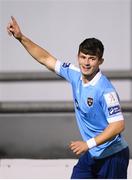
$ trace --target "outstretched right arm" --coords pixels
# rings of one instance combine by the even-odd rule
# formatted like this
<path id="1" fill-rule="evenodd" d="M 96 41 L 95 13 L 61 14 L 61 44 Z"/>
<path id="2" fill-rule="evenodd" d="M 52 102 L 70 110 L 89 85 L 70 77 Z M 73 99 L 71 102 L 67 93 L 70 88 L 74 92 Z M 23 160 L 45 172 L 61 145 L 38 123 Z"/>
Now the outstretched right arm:
<path id="1" fill-rule="evenodd" d="M 11 21 L 9 23 L 7 27 L 7 30 L 9 35 L 13 35 L 24 47 L 32 57 L 40 63 L 47 67 L 48 69 L 53 71 L 55 70 L 56 58 L 54 57 L 48 52 L 44 49 L 42 48 L 38 45 L 33 42 L 25 36 L 23 35 L 17 22 L 14 17 L 11 17 Z"/>

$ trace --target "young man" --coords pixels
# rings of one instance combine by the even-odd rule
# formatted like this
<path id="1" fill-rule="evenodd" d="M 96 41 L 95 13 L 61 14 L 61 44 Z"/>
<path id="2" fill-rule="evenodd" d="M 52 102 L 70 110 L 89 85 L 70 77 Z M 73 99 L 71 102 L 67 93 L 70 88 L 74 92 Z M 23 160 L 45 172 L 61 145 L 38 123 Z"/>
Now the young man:
<path id="1" fill-rule="evenodd" d="M 80 44 L 78 54 L 78 58 L 79 68 L 77 68 L 73 65 L 69 63 L 62 63 L 55 58 L 49 53 L 44 49 L 40 47 L 23 35 L 14 17 L 11 17 L 11 21 L 8 25 L 7 30 L 9 34 L 14 36 L 23 45 L 30 55 L 40 63 L 64 78 L 71 83 L 73 92 L 74 101 L 76 117 L 77 121 L 83 141 L 71 141 L 70 146 L 71 150 L 78 155 L 81 154 L 78 163 L 74 167 L 73 172 L 71 178 L 74 179 L 100 178 L 101 179 L 105 178 L 109 179 L 120 178 L 127 179 L 127 170 L 129 159 L 129 151 L 128 146 L 121 134 L 125 127 L 123 114 L 122 114 L 120 105 L 119 98 L 115 89 L 110 82 L 102 73 L 99 68 L 103 61 L 103 57 L 104 47 L 101 41 L 97 39 L 93 38 L 86 39 Z"/>

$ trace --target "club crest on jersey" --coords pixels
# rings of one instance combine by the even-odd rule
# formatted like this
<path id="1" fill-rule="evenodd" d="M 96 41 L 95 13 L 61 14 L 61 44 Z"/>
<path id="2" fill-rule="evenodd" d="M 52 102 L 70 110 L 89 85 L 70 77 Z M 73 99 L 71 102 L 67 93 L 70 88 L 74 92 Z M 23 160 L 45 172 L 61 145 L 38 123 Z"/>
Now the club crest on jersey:
<path id="1" fill-rule="evenodd" d="M 64 63 L 63 62 L 62 67 L 65 68 L 69 67 L 71 63 Z"/>
<path id="2" fill-rule="evenodd" d="M 88 106 L 92 106 L 93 104 L 93 98 L 89 97 L 88 96 L 87 101 Z"/>

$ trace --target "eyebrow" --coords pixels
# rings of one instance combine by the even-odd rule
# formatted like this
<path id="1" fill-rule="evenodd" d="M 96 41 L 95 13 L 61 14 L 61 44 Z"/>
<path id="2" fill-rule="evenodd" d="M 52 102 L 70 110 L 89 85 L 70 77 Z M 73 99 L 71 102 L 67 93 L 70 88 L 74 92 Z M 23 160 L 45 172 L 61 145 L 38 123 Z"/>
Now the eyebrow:
<path id="1" fill-rule="evenodd" d="M 97 56 L 93 56 L 95 55 L 88 57 L 90 58 L 97 58 Z"/>
<path id="2" fill-rule="evenodd" d="M 80 56 L 85 57 L 88 55 L 89 55 L 89 58 L 97 58 L 97 56 L 95 55 L 91 55 L 82 53 L 81 55 L 80 53 Z"/>

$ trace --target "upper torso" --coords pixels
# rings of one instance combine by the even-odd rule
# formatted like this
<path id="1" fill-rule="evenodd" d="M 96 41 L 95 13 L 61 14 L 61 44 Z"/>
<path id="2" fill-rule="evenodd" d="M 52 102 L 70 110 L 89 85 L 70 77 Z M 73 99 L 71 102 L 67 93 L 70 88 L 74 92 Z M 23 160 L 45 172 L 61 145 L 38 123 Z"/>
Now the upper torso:
<path id="1" fill-rule="evenodd" d="M 56 69 L 57 73 L 63 77 L 71 83 L 73 92 L 73 99 L 75 108 L 75 112 L 77 121 L 83 140 L 85 141 L 96 136 L 102 132 L 103 132 L 106 127 L 107 127 L 109 123 L 114 122 L 119 120 L 123 120 L 123 117 L 119 101 L 118 96 L 115 89 L 107 78 L 100 72 L 98 72 L 94 78 L 88 83 L 84 84 L 81 77 L 81 73 L 78 68 L 77 68 L 70 64 L 61 64 L 58 60 L 56 67 Z M 97 158 L 102 156 L 101 155 L 103 154 L 103 157 L 109 155 L 109 151 L 107 152 L 107 148 L 115 147 L 112 151 L 111 153 L 114 153 L 122 149 L 127 146 L 126 142 L 123 140 L 121 135 L 117 135 L 112 141 L 109 141 L 105 143 L 90 150 L 91 155 Z M 104 153 L 105 151 L 108 153 Z"/>

